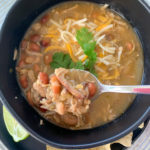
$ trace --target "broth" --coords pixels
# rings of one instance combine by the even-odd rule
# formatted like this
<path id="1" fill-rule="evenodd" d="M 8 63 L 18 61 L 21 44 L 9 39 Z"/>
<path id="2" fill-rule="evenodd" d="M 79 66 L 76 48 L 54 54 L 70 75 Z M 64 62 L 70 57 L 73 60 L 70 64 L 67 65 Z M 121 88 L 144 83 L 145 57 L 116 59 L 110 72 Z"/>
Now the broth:
<path id="1" fill-rule="evenodd" d="M 36 20 L 27 31 L 21 43 L 20 52 L 16 69 L 19 83 L 29 103 L 44 117 L 51 122 L 60 126 L 73 129 L 82 129 L 91 128 L 102 125 L 111 121 L 123 114 L 133 101 L 136 96 L 131 94 L 107 93 L 103 94 L 96 100 L 90 104 L 89 111 L 83 115 L 83 125 L 70 125 L 64 122 L 60 114 L 41 108 L 40 99 L 39 95 L 32 88 L 33 83 L 36 82 L 39 72 L 44 72 L 50 75 L 54 73 L 54 66 L 50 65 L 53 60 L 54 54 L 61 52 L 69 55 L 73 62 L 81 61 L 84 66 L 90 57 L 85 55 L 81 45 L 77 39 L 77 31 L 83 29 L 87 29 L 89 33 L 93 35 L 93 39 L 96 44 L 94 51 L 97 56 L 94 66 L 91 70 L 87 67 L 92 73 L 96 74 L 98 78 L 103 84 L 114 85 L 135 85 L 140 84 L 143 71 L 143 57 L 141 44 L 136 34 L 130 24 L 115 12 L 109 9 L 107 5 L 99 5 L 94 3 L 84 2 L 67 2 L 58 5 L 50 9 Z M 60 63 L 60 67 L 62 67 L 62 63 Z"/>

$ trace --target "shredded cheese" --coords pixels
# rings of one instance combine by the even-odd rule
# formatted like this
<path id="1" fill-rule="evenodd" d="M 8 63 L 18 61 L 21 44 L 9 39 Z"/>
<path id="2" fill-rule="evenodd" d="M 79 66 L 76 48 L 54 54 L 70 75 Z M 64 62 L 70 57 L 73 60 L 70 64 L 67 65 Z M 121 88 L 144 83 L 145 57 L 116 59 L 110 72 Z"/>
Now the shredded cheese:
<path id="1" fill-rule="evenodd" d="M 106 31 L 112 28 L 113 26 L 113 24 L 111 24 L 107 26 L 102 29 L 96 33 L 94 37 L 95 37 L 95 39 L 101 34 Z"/>
<path id="2" fill-rule="evenodd" d="M 66 49 L 62 47 L 58 46 L 47 46 L 49 47 L 45 48 L 44 53 L 46 53 L 52 50 L 61 50 L 66 51 Z"/>
<path id="3" fill-rule="evenodd" d="M 109 53 L 114 54 L 116 49 L 115 47 L 109 47 L 103 46 L 103 45 L 99 43 L 99 45 L 102 49 L 103 50 Z"/>
<path id="4" fill-rule="evenodd" d="M 51 22 L 52 23 L 56 26 L 60 28 L 61 28 L 61 25 L 52 19 L 50 20 Z"/>
<path id="5" fill-rule="evenodd" d="M 70 56 L 74 62 L 77 62 L 78 61 L 74 55 L 73 54 L 72 49 L 69 43 L 67 43 L 66 46 L 69 52 Z"/>
<path id="6" fill-rule="evenodd" d="M 99 71 L 104 73 L 105 71 L 101 68 L 97 66 L 95 66 L 96 71 Z"/>
<path id="7" fill-rule="evenodd" d="M 123 49 L 123 47 L 119 47 L 118 54 L 118 60 L 116 61 L 120 62 L 121 57 Z"/>
<path id="8" fill-rule="evenodd" d="M 83 19 L 76 21 L 71 25 L 75 26 L 74 25 L 84 26 L 86 21 L 87 21 L 87 18 L 83 18 Z"/>
<path id="9" fill-rule="evenodd" d="M 83 51 L 80 47 L 78 51 L 75 55 L 75 56 L 79 55 L 82 51 L 83 53 Z"/>
<path id="10" fill-rule="evenodd" d="M 51 34 L 47 34 L 43 36 L 46 37 L 52 38 L 57 37 L 56 35 Z"/>
<path id="11" fill-rule="evenodd" d="M 111 25 L 109 24 L 113 21 L 111 19 L 109 20 L 105 23 L 96 28 L 96 31 L 100 31 L 101 30 L 109 25 Z"/>
<path id="12" fill-rule="evenodd" d="M 97 39 L 96 40 L 97 45 L 99 42 L 105 38 L 105 34 L 101 36 Z"/>
<path id="13" fill-rule="evenodd" d="M 83 62 L 89 57 L 86 55 L 85 54 L 84 59 L 83 57 L 81 61 Z"/>

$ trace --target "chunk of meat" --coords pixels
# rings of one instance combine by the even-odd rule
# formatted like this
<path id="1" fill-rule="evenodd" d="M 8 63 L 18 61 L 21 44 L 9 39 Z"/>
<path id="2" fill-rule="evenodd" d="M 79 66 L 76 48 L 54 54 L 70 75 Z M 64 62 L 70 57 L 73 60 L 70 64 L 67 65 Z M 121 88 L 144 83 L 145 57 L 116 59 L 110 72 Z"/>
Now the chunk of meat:
<path id="1" fill-rule="evenodd" d="M 36 90 L 41 97 L 46 97 L 46 92 L 47 88 L 42 86 L 40 83 L 36 82 L 34 83 L 33 84 L 33 89 Z"/>
<path id="2" fill-rule="evenodd" d="M 69 71 L 68 70 L 63 68 L 58 68 L 60 69 L 55 69 L 55 72 L 56 76 L 61 84 L 74 96 L 79 99 L 83 99 L 88 95 L 85 95 L 81 92 L 83 91 L 80 91 L 71 85 L 69 82 L 65 77 L 65 75 L 69 73 Z"/>
<path id="3" fill-rule="evenodd" d="M 56 112 L 61 115 L 64 115 L 65 113 L 65 105 L 61 102 L 57 102 L 56 105 Z"/>
<path id="4" fill-rule="evenodd" d="M 47 65 L 49 65 L 52 61 L 52 54 L 49 54 L 45 55 L 44 59 L 44 63 Z"/>
<path id="5" fill-rule="evenodd" d="M 47 74 L 43 72 L 40 72 L 38 76 L 38 79 L 44 84 L 48 84 L 49 82 L 49 78 Z"/>
<path id="6" fill-rule="evenodd" d="M 25 75 L 21 75 L 19 78 L 20 83 L 22 88 L 24 88 L 24 89 L 28 87 L 28 83 L 27 76 Z"/>
<path id="7" fill-rule="evenodd" d="M 39 45 L 33 42 L 30 42 L 29 44 L 29 48 L 31 51 L 40 52 L 41 49 Z"/>
<path id="8" fill-rule="evenodd" d="M 96 92 L 97 89 L 94 83 L 88 83 L 89 96 L 90 97 L 94 96 Z"/>
<path id="9" fill-rule="evenodd" d="M 72 126 L 75 126 L 76 125 L 78 121 L 76 116 L 73 115 L 68 113 L 69 114 L 66 114 L 62 116 L 62 120 L 63 120 L 65 124 Z"/>

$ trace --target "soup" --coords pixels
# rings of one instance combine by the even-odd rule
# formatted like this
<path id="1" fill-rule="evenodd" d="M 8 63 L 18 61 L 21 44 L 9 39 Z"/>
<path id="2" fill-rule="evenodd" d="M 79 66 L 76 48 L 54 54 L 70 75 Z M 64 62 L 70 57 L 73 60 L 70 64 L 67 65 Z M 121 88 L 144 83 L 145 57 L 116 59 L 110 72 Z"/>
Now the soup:
<path id="1" fill-rule="evenodd" d="M 52 8 L 37 18 L 28 30 L 23 39 L 20 46 L 20 52 L 16 68 L 17 72 L 18 81 L 26 98 L 32 107 L 33 107 L 46 119 L 55 124 L 66 128 L 75 129 L 84 129 L 91 128 L 105 124 L 113 120 L 122 114 L 128 108 L 136 96 L 131 94 L 107 93 L 101 95 L 95 101 L 91 102 L 90 92 L 96 90 L 93 84 L 89 82 L 77 85 L 76 90 L 82 92 L 81 97 L 76 97 L 71 90 L 72 87 L 67 88 L 68 84 L 63 85 L 56 74 L 57 68 L 64 69 L 80 69 L 89 71 L 97 77 L 103 84 L 112 85 L 133 85 L 140 84 L 143 70 L 143 59 L 142 50 L 139 39 L 129 23 L 115 12 L 109 9 L 107 4 L 103 5 L 99 5 L 94 3 L 84 2 L 67 2 L 58 5 Z M 54 80 L 57 88 L 52 90 L 53 82 Z M 88 92 L 88 96 L 83 98 L 84 93 Z M 62 94 L 67 93 L 64 101 Z M 71 109 L 69 108 L 76 103 L 76 107 Z M 80 78 L 84 78 L 82 74 Z M 56 104 L 61 101 L 62 103 Z M 50 94 L 50 97 L 46 96 Z"/>

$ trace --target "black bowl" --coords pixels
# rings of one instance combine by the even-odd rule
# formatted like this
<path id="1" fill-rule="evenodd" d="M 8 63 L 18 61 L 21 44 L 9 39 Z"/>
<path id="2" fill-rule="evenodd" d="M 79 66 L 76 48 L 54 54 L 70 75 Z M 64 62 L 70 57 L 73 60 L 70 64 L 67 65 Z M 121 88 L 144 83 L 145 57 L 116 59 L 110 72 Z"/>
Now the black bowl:
<path id="1" fill-rule="evenodd" d="M 39 123 L 41 118 L 35 110 L 31 107 L 28 104 L 22 95 L 16 79 L 15 66 L 15 62 L 13 61 L 13 57 L 14 49 L 18 47 L 20 42 L 26 31 L 35 18 L 45 10 L 50 7 L 62 1 L 63 0 L 19 0 L 13 7 L 8 14 L 3 25 L 0 37 L 0 69 L 1 67 L 0 76 L 0 91 L 1 99 L 2 103 L 6 106 L 13 115 L 34 137 L 43 142 L 50 145 L 56 147 L 69 149 L 80 148 L 88 148 L 97 146 L 105 144 L 111 142 L 120 138 L 124 136 L 134 129 L 142 122 L 147 118 L 150 113 L 150 96 L 146 95 L 138 95 L 134 102 L 126 112 L 122 116 L 115 120 L 110 123 L 103 126 L 92 129 L 79 131 L 72 131 L 61 128 L 54 125 L 44 120 L 44 125 L 41 127 Z M 133 27 L 137 32 L 141 40 L 143 46 L 144 54 L 144 65 L 143 84 L 150 84 L 150 28 L 150 18 L 149 9 L 139 1 L 135 0 L 94 0 L 94 2 L 101 3 L 108 3 L 112 9 L 124 15 L 125 18 L 130 22 Z M 10 68 L 12 68 L 14 72 L 10 73 Z"/>

